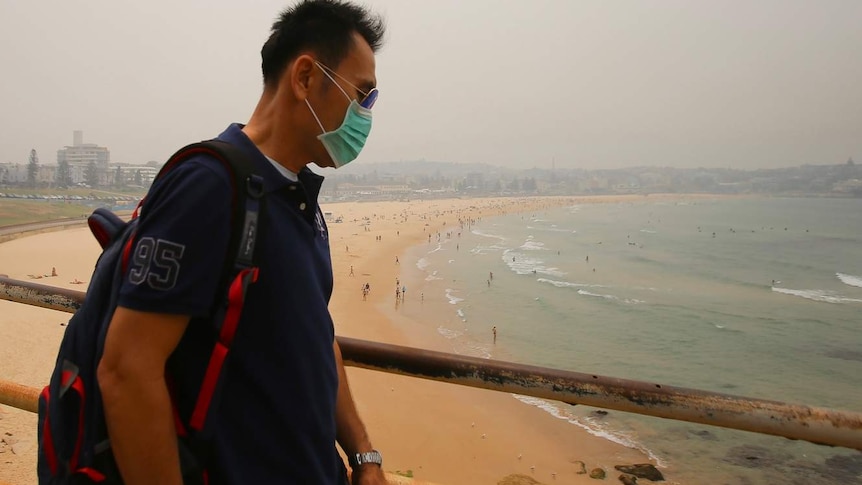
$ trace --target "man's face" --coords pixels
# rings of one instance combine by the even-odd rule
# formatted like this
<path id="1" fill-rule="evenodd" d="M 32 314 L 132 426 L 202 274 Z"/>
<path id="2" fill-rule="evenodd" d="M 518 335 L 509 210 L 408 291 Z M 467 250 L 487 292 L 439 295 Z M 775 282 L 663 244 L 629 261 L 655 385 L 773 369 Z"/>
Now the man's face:
<path id="1" fill-rule="evenodd" d="M 329 73 L 333 80 L 320 71 L 318 88 L 309 95 L 309 100 L 326 132 L 335 130 L 342 124 L 349 105 L 352 100 L 361 101 L 366 94 L 376 87 L 375 64 L 374 54 L 367 42 L 358 34 L 354 34 L 354 45 L 338 66 L 329 66 L 318 68 L 323 69 L 330 68 L 333 72 Z M 333 167 L 334 163 L 320 141 L 316 137 L 312 140 L 315 145 L 313 151 L 315 163 L 322 167 Z M 319 125 L 312 118 L 313 128 L 317 135 L 321 134 Z M 337 87 L 334 82 L 338 83 Z"/>

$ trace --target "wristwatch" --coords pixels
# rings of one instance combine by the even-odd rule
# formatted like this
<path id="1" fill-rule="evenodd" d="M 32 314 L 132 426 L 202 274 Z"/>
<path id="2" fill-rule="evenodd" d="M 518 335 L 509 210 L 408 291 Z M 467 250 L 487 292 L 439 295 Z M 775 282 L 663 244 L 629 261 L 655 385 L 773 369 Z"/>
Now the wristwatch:
<path id="1" fill-rule="evenodd" d="M 348 461 L 351 468 L 355 468 L 363 464 L 372 463 L 382 466 L 382 456 L 378 450 L 371 450 L 370 452 L 356 453 L 348 456 Z"/>

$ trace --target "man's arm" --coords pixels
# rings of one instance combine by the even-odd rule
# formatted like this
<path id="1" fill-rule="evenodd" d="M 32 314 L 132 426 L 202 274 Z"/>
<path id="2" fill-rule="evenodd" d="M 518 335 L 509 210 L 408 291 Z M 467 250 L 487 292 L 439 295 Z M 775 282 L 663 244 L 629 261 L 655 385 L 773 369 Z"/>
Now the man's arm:
<path id="1" fill-rule="evenodd" d="M 338 373 L 339 382 L 336 406 L 336 421 L 337 441 L 348 456 L 352 454 L 371 451 L 373 449 L 365 427 L 358 414 L 352 397 L 343 363 L 341 352 L 336 340 L 333 345 Z M 354 485 L 363 484 L 387 484 L 386 479 L 381 467 L 376 464 L 362 464 L 353 471 L 352 481 Z"/>
<path id="2" fill-rule="evenodd" d="M 177 447 L 177 437 L 172 414 L 172 406 L 165 379 L 165 363 L 178 344 L 189 322 L 189 316 L 148 313 L 117 307 L 107 333 L 104 352 L 98 368 L 98 380 L 103 400 L 111 446 L 124 481 L 128 485 L 149 484 L 182 485 Z"/>

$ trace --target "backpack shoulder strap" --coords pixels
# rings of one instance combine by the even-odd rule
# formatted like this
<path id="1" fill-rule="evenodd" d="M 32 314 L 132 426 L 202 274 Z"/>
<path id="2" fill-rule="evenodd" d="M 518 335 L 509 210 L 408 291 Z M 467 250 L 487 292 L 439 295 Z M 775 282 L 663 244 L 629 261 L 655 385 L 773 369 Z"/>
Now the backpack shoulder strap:
<path id="1" fill-rule="evenodd" d="M 197 155 L 209 155 L 224 164 L 231 176 L 232 191 L 231 231 L 228 248 L 218 287 L 226 290 L 223 304 L 217 306 L 212 317 L 217 337 L 189 423 L 190 431 L 199 432 L 204 430 L 211 405 L 218 401 L 218 383 L 221 370 L 230 348 L 238 326 L 247 288 L 257 280 L 258 269 L 255 265 L 255 246 L 258 234 L 259 217 L 263 204 L 263 178 L 255 173 L 248 157 L 240 148 L 220 140 L 210 140 L 186 146 L 171 157 L 160 172 L 159 177 L 183 161 Z M 189 431 L 178 425 L 178 431 L 182 437 Z"/>
<path id="2" fill-rule="evenodd" d="M 227 255 L 234 255 L 234 259 L 226 258 L 224 274 L 232 273 L 232 269 L 248 268 L 254 265 L 254 249 L 257 236 L 258 223 L 263 193 L 263 178 L 256 174 L 247 155 L 237 146 L 221 140 L 214 139 L 190 144 L 177 151 L 162 168 L 156 178 L 160 178 L 178 164 L 197 155 L 208 155 L 220 161 L 228 170 L 231 175 L 232 190 L 231 195 L 231 233 Z"/>

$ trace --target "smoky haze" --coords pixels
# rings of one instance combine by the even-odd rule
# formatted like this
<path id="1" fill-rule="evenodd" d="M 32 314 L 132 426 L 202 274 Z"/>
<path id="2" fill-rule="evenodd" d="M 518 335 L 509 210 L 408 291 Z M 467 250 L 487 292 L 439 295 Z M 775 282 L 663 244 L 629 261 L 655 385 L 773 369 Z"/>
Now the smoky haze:
<path id="1" fill-rule="evenodd" d="M 765 168 L 862 160 L 862 5 L 859 0 L 657 1 L 489 0 L 379 0 L 363 2 L 388 20 L 387 43 L 377 57 L 380 98 L 374 110 L 374 130 L 359 163 L 419 160 L 487 163 L 509 167 L 615 168 L 637 166 Z M 42 163 L 56 163 L 56 150 L 72 143 L 72 130 L 84 130 L 84 141 L 110 148 L 112 162 L 137 163 L 164 159 L 183 144 L 217 135 L 230 121 L 246 122 L 261 92 L 259 50 L 277 13 L 287 2 L 218 0 L 119 2 L 112 0 L 13 0 L 0 3 L 0 162 L 25 163 L 31 148 L 37 149 Z"/>

